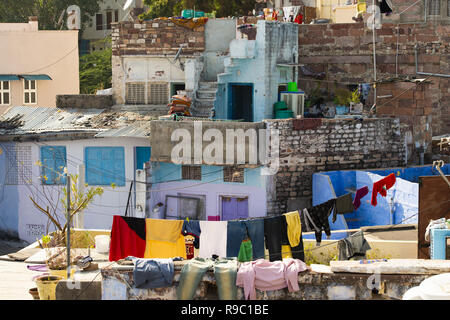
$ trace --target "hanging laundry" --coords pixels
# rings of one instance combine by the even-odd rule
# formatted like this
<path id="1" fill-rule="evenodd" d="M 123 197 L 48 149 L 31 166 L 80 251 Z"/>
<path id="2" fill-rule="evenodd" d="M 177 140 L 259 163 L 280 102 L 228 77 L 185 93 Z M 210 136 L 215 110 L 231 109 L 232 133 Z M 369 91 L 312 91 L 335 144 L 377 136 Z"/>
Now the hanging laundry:
<path id="1" fill-rule="evenodd" d="M 322 229 L 329 239 L 331 236 L 331 232 L 329 224 L 328 218 L 336 205 L 336 199 L 331 199 L 326 202 L 319 205 L 313 207 L 307 210 L 314 224 L 315 228 L 316 246 L 320 245 L 322 238 Z"/>
<path id="2" fill-rule="evenodd" d="M 282 225 L 284 222 L 282 216 L 273 216 L 275 217 L 264 218 L 264 232 L 266 248 L 268 249 L 269 253 L 269 260 L 272 261 L 282 260 Z"/>
<path id="3" fill-rule="evenodd" d="M 371 204 L 374 206 L 378 205 L 377 204 L 377 196 L 379 192 L 383 197 L 386 197 L 387 193 L 387 189 L 388 190 L 393 187 L 396 181 L 396 177 L 394 173 L 392 173 L 383 179 L 379 180 L 379 181 L 374 183 L 373 187 Z"/>
<path id="4" fill-rule="evenodd" d="M 146 248 L 144 258 L 148 259 L 181 257 L 185 259 L 187 258 L 186 253 L 185 239 L 182 233 L 183 220 L 173 220 L 151 219 L 145 219 L 146 223 Z"/>
<path id="5" fill-rule="evenodd" d="M 111 236 L 109 257 L 109 261 L 117 261 L 125 258 L 131 256 L 142 258 L 144 257 L 146 246 L 146 226 L 145 219 L 119 216 L 113 216 L 113 223 L 111 231 Z"/>
<path id="6" fill-rule="evenodd" d="M 250 220 L 228 221 L 227 232 L 227 258 L 237 257 L 239 253 L 241 246 L 243 240 L 247 238 L 251 239 L 252 245 L 252 255 L 255 259 L 264 258 L 264 219 L 254 219 Z"/>
<path id="7" fill-rule="evenodd" d="M 287 287 L 289 292 L 299 291 L 298 278 L 298 274 L 308 269 L 307 268 L 306 264 L 300 260 L 287 258 L 280 261 L 270 262 L 264 259 L 259 259 L 255 261 L 242 263 L 237 273 L 236 286 L 244 288 L 244 296 L 246 300 L 256 300 L 256 289 L 263 291 L 268 291 L 279 290 Z"/>
<path id="8" fill-rule="evenodd" d="M 302 7 L 300 6 L 286 6 L 288 7 L 283 7 L 283 17 L 285 22 L 294 22 L 295 19 L 298 15 L 299 14 Z"/>
<path id="9" fill-rule="evenodd" d="M 219 300 L 236 300 L 237 296 L 236 277 L 237 279 L 238 264 L 236 259 L 227 259 L 223 258 L 217 259 L 206 259 L 197 257 L 193 259 L 187 264 L 183 266 L 180 275 L 179 283 L 177 289 L 177 296 L 178 300 L 193 300 L 196 291 L 200 282 L 204 275 L 208 270 L 213 269 L 216 281 Z"/>
<path id="10" fill-rule="evenodd" d="M 134 282 L 136 288 L 143 289 L 150 289 L 168 287 L 172 285 L 174 273 L 174 265 L 172 259 L 144 259 L 132 257 L 131 258 L 134 264 L 133 278 Z"/>
<path id="11" fill-rule="evenodd" d="M 239 252 L 238 257 L 238 261 L 241 262 L 248 262 L 253 260 L 253 250 L 251 240 L 247 239 L 246 239 L 242 241 Z"/>
<path id="12" fill-rule="evenodd" d="M 358 232 L 344 239 L 343 239 L 338 242 L 339 260 L 361 260 L 366 258 L 366 251 L 370 250 L 371 248 L 369 244 L 366 240 L 362 231 L 358 231 Z"/>
<path id="13" fill-rule="evenodd" d="M 354 207 L 353 203 L 352 196 L 349 192 L 348 194 L 336 198 L 336 206 L 333 215 L 332 223 L 336 222 L 337 216 L 337 214 L 343 214 L 350 213 L 354 211 Z"/>
<path id="14" fill-rule="evenodd" d="M 199 240 L 201 232 L 200 225 L 199 221 L 193 220 L 184 220 L 182 230 L 182 234 L 185 236 L 189 235 L 193 237 L 194 237 L 194 247 L 199 250 Z"/>
<path id="15" fill-rule="evenodd" d="M 294 211 L 294 212 L 285 213 L 284 215 L 286 220 L 287 226 L 287 233 L 289 241 L 289 243 L 291 247 L 295 247 L 299 244 L 302 231 L 301 224 L 300 216 L 298 211 Z"/>
<path id="16" fill-rule="evenodd" d="M 200 238 L 200 244 L 199 253 L 198 257 L 203 258 L 210 258 L 214 255 L 221 257 L 227 257 L 227 221 L 200 221 L 200 227 L 201 231 Z"/>
<path id="17" fill-rule="evenodd" d="M 358 189 L 356 192 L 355 198 L 353 202 L 354 208 L 356 210 L 360 207 L 361 203 L 361 199 L 366 196 L 369 192 L 369 190 L 368 186 L 365 186 L 365 187 Z"/>
<path id="18" fill-rule="evenodd" d="M 301 230 L 301 226 L 300 217 L 297 211 L 286 214 L 283 215 L 282 224 L 282 231 L 281 229 L 282 237 L 282 252 L 285 252 L 290 255 L 282 255 L 283 258 L 293 258 L 298 259 L 304 261 L 304 248 Z M 288 219 L 290 220 L 290 224 L 288 223 Z"/>

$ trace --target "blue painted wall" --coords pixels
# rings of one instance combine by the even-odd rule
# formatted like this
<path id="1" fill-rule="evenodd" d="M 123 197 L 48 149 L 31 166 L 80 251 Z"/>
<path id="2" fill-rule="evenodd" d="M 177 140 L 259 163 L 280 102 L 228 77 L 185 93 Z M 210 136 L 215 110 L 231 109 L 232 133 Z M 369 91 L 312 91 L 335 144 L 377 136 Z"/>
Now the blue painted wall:
<path id="1" fill-rule="evenodd" d="M 18 237 L 19 213 L 19 187 L 10 185 L 5 185 L 7 170 L 6 162 L 8 153 L 7 148 L 12 149 L 13 143 L 4 143 L 0 145 L 1 152 L 0 157 L 0 230 L 8 234 Z"/>
<path id="2" fill-rule="evenodd" d="M 418 182 L 420 176 L 435 176 L 440 174 L 430 166 L 418 166 L 420 167 L 402 168 L 378 169 L 363 171 L 357 171 L 353 170 L 345 171 L 336 171 L 324 172 L 313 174 L 313 205 L 317 205 L 333 198 L 352 192 L 354 197 L 356 190 L 365 186 L 369 186 L 369 194 L 362 199 L 360 208 L 352 213 L 341 215 L 346 219 L 339 219 L 333 224 L 330 217 L 329 222 L 332 230 L 358 229 L 362 226 L 398 224 L 402 223 L 406 224 L 417 223 L 418 201 Z M 378 205 L 375 207 L 370 204 L 371 199 L 373 183 L 392 173 L 396 174 L 397 181 L 394 187 L 389 190 L 386 198 L 379 195 L 377 196 Z M 447 164 L 441 169 L 447 176 L 450 172 L 450 165 Z"/>
<path id="3" fill-rule="evenodd" d="M 249 186 L 265 188 L 265 176 L 261 175 L 261 169 L 259 168 L 251 169 L 253 168 L 246 168 L 244 172 L 244 183 L 223 182 L 223 167 L 219 166 L 202 165 L 202 180 L 192 180 L 193 183 L 202 183 L 223 184 L 232 185 Z M 177 164 L 160 162 L 152 162 L 152 183 L 155 184 L 180 180 L 180 181 L 185 182 L 191 180 L 181 180 L 182 177 L 182 166 Z"/>

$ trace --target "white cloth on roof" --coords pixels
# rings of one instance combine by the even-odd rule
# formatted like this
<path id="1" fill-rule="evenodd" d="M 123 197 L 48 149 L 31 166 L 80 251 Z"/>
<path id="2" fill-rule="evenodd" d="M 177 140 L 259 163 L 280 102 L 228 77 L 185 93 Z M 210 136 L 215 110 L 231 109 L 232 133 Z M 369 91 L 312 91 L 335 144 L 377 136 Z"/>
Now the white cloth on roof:
<path id="1" fill-rule="evenodd" d="M 289 6 L 287 7 L 283 7 L 284 20 L 286 21 L 290 21 L 290 16 L 293 16 L 293 21 L 299 13 L 301 9 L 302 6 Z"/>
<path id="2" fill-rule="evenodd" d="M 227 257 L 227 229 L 228 221 L 200 221 L 200 225 L 201 233 L 199 239 L 200 243 L 199 248 L 199 258 L 211 258 L 213 254 L 222 257 Z"/>

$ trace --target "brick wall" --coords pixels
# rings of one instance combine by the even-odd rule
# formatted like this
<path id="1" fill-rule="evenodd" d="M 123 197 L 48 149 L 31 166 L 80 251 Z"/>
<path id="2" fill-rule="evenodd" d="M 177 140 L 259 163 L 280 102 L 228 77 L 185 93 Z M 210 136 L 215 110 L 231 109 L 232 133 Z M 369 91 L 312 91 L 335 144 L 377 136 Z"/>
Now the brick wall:
<path id="1" fill-rule="evenodd" d="M 400 120 L 391 118 L 381 119 L 374 119 L 359 121 L 344 119 L 323 119 L 321 125 L 314 129 L 304 130 L 294 130 L 293 120 L 266 120 L 267 128 L 280 130 L 280 168 L 273 181 L 274 194 L 272 198 L 274 202 L 268 203 L 268 214 L 278 214 L 286 212 L 288 199 L 305 198 L 312 197 L 312 173 L 324 171 L 361 169 L 395 167 L 404 165 L 405 148 L 400 128 Z M 292 154 L 286 158 L 282 156 L 287 154 Z"/>
<path id="2" fill-rule="evenodd" d="M 113 24 L 112 41 L 113 56 L 130 55 L 149 55 L 168 54 L 172 55 L 176 54 L 181 45 L 185 44 L 187 47 L 183 48 L 182 54 L 191 54 L 204 51 L 205 47 L 205 26 L 198 27 L 193 30 L 186 27 L 180 26 L 168 20 L 151 20 L 138 22 L 122 22 Z"/>
<path id="3" fill-rule="evenodd" d="M 377 78 L 385 83 L 377 85 L 377 96 L 390 95 L 399 100 L 393 102 L 391 98 L 377 99 L 377 105 L 382 107 L 377 110 L 379 115 L 391 115 L 399 117 L 403 123 L 410 125 L 413 135 L 430 150 L 432 136 L 444 134 L 450 131 L 450 78 L 433 77 L 426 83 L 417 86 L 409 82 L 391 82 L 395 78 L 399 79 L 426 78 L 415 73 L 415 44 L 418 46 L 418 72 L 450 74 L 450 25 L 430 20 L 427 24 L 397 24 L 384 22 L 381 29 L 376 31 Z M 322 90 L 329 92 L 334 92 L 334 81 L 345 84 L 369 83 L 373 81 L 373 56 L 372 33 L 362 22 L 352 24 L 338 24 L 304 25 L 299 26 L 299 62 L 304 64 L 316 72 L 325 72 L 327 82 L 322 83 Z M 308 92 L 315 88 L 317 83 L 300 72 L 300 87 Z M 373 102 L 373 93 L 371 92 L 365 107 L 371 108 Z M 422 134 L 424 126 L 428 126 L 427 134 Z M 400 96 L 406 88 L 413 88 Z"/>

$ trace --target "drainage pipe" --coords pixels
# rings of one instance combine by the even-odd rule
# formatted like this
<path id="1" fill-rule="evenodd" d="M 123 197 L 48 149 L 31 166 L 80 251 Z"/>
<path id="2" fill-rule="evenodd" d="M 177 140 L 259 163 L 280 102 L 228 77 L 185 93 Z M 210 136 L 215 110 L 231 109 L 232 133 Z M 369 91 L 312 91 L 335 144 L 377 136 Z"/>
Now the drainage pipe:
<path id="1" fill-rule="evenodd" d="M 414 47 L 415 53 L 415 66 L 416 74 L 421 75 L 428 76 L 432 76 L 441 77 L 450 78 L 450 74 L 443 74 L 433 73 L 419 72 L 418 69 L 418 47 L 417 42 Z"/>

